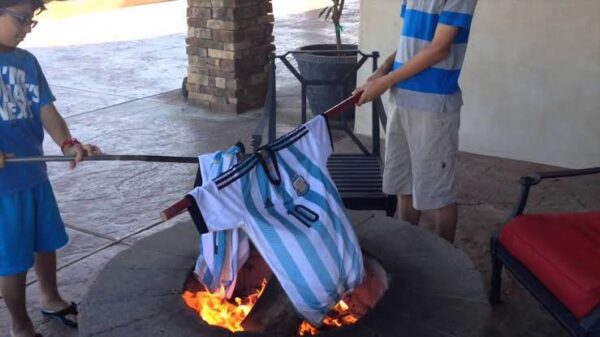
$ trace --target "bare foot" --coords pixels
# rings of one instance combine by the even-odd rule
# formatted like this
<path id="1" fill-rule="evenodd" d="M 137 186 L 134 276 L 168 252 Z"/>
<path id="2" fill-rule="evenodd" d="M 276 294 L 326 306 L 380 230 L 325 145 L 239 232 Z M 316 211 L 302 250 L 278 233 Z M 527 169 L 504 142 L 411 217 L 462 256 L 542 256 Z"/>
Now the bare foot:
<path id="1" fill-rule="evenodd" d="M 43 311 L 52 312 L 57 312 L 62 310 L 68 308 L 71 304 L 62 299 L 58 299 L 60 300 L 49 301 L 51 302 L 46 302 L 42 304 L 42 309 Z"/>

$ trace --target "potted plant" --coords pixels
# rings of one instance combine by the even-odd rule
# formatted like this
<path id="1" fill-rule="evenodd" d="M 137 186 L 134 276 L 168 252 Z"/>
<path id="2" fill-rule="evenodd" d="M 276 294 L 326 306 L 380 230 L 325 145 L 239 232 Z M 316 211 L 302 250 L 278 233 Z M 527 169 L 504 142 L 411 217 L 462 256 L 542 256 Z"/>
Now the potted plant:
<path id="1" fill-rule="evenodd" d="M 339 50 L 341 46 L 341 33 L 343 29 L 340 23 L 340 19 L 344 8 L 345 0 L 338 1 L 340 0 L 332 0 L 333 5 L 325 7 L 318 16 L 323 18 L 327 21 L 330 17 L 334 26 L 336 37 L 336 48 Z"/>
<path id="2" fill-rule="evenodd" d="M 354 68 L 357 63 L 357 45 L 349 44 L 342 44 L 341 34 L 343 30 L 340 20 L 344 9 L 345 0 L 331 0 L 332 4 L 321 10 L 318 16 L 332 22 L 335 30 L 335 44 L 320 44 L 304 46 L 298 49 L 304 53 L 293 53 L 298 65 L 301 75 L 308 80 L 338 80 L 340 85 L 311 85 L 307 87 L 307 94 L 310 107 L 314 114 L 321 113 L 333 106 L 351 94 L 356 85 L 356 72 L 350 75 L 347 81 L 342 82 Z M 345 114 L 346 119 L 353 118 L 353 111 Z"/>

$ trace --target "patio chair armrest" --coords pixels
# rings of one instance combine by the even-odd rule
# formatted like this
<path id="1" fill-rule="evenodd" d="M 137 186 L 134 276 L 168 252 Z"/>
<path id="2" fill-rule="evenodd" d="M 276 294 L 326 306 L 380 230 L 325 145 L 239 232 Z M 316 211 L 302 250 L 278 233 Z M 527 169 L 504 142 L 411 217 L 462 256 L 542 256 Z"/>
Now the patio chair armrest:
<path id="1" fill-rule="evenodd" d="M 545 179 L 561 178 L 578 176 L 595 174 L 600 173 L 600 167 L 591 167 L 593 168 L 577 169 L 572 169 L 556 171 L 541 172 L 535 173 L 525 177 L 521 177 L 520 182 L 523 185 L 529 185 L 531 186 L 536 185 Z"/>
<path id="2" fill-rule="evenodd" d="M 593 168 L 563 170 L 557 171 L 537 172 L 520 178 L 519 182 L 521 185 L 521 190 L 517 200 L 509 217 L 509 221 L 512 218 L 522 214 L 526 206 L 530 188 L 538 184 L 545 179 L 563 178 L 570 177 L 588 175 L 600 173 L 600 167 L 591 167 Z"/>

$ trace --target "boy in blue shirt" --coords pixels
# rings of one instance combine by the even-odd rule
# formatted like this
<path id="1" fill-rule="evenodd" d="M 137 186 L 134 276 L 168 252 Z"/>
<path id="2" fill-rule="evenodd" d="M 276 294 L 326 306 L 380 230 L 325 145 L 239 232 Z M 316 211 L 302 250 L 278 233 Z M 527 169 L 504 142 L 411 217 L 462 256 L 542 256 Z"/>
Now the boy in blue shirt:
<path id="1" fill-rule="evenodd" d="M 458 81 L 466 51 L 473 14 L 478 0 L 404 0 L 400 14 L 404 19 L 403 28 L 396 53 L 392 54 L 359 90 L 364 90 L 358 105 L 374 100 L 389 89 L 392 108 L 388 121 L 386 136 L 385 166 L 383 178 L 383 191 L 388 194 L 398 195 L 398 212 L 401 219 L 416 225 L 420 221 L 421 210 L 434 210 L 436 230 L 439 235 L 450 242 L 454 240 L 457 222 L 455 163 L 458 150 L 458 135 L 462 97 Z"/>
<path id="2" fill-rule="evenodd" d="M 75 155 L 75 160 L 70 164 L 73 169 L 83 156 L 98 154 L 100 149 L 92 145 L 83 145 L 72 137 L 64 120 L 53 105 L 54 98 L 39 64 L 33 55 L 17 46 L 38 22 L 33 19 L 33 14 L 44 9 L 43 0 L 0 0 L 0 289 L 11 318 L 11 337 L 27 337 L 38 336 L 27 313 L 25 300 L 26 276 L 28 269 L 35 266 L 42 297 L 42 313 L 58 318 L 67 325 L 77 327 L 77 309 L 74 303 L 65 302 L 58 291 L 56 277 L 56 250 L 64 246 L 68 239 L 47 174 L 45 164 L 17 164 L 5 165 L 6 156 L 43 156 L 42 143 L 45 129 L 65 155 Z"/>

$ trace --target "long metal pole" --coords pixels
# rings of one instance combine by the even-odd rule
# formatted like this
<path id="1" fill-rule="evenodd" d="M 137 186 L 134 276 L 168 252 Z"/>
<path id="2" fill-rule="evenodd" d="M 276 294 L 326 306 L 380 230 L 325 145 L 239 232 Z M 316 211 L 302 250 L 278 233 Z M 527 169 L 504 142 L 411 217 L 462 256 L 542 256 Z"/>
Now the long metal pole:
<path id="1" fill-rule="evenodd" d="M 142 155 L 99 155 L 97 156 L 89 156 L 83 157 L 82 161 L 135 161 L 150 162 L 173 163 L 181 163 L 198 164 L 198 157 L 186 157 L 164 156 Z M 75 156 L 33 156 L 29 157 L 6 157 L 6 164 L 23 163 L 50 162 L 66 162 L 74 160 Z"/>

